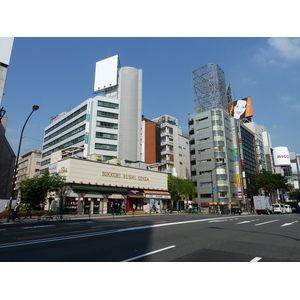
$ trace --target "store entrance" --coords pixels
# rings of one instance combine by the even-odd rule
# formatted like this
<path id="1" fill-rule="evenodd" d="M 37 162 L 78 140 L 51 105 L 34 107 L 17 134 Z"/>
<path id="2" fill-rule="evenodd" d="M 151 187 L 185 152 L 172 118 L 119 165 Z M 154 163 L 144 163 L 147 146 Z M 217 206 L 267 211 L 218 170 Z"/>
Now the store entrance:
<path id="1" fill-rule="evenodd" d="M 143 199 L 135 198 L 128 198 L 127 203 L 127 211 L 139 211 L 143 210 Z"/>

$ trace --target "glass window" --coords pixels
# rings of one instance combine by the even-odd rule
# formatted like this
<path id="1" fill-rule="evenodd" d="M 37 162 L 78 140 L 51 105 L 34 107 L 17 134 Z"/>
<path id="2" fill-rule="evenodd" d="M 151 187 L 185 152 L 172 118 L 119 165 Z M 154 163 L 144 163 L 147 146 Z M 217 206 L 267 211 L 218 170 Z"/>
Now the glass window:
<path id="1" fill-rule="evenodd" d="M 104 144 L 96 143 L 95 145 L 95 149 L 105 150 L 116 151 L 117 149 L 117 145 Z"/>

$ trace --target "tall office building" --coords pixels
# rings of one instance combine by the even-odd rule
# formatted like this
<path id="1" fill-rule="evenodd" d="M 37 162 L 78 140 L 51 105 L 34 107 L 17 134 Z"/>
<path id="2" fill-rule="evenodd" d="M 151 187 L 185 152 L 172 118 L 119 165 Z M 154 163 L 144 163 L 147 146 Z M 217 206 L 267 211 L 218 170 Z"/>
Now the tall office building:
<path id="1" fill-rule="evenodd" d="M 264 140 L 262 127 L 258 125 L 254 122 L 246 122 L 248 123 L 244 123 L 244 126 L 251 130 L 254 134 L 256 153 L 256 164 L 258 168 L 257 172 L 262 171 L 266 171 L 267 167 L 266 161 L 265 150 Z"/>
<path id="2" fill-rule="evenodd" d="M 263 141 L 264 146 L 264 150 L 266 166 L 266 171 L 271 171 L 269 172 L 275 173 L 275 169 L 273 160 L 271 136 L 269 131 L 263 126 L 261 126 Z"/>
<path id="3" fill-rule="evenodd" d="M 234 140 L 232 118 L 228 112 L 228 102 L 232 100 L 232 90 L 231 83 L 226 91 L 225 76 L 223 70 L 216 64 L 210 63 L 199 68 L 192 72 L 193 88 L 194 113 L 189 119 L 190 148 L 191 162 L 191 175 L 192 179 L 197 185 L 197 197 L 194 201 L 205 210 L 227 212 L 231 205 L 238 205 L 238 200 L 236 192 L 234 161 Z"/>
<path id="4" fill-rule="evenodd" d="M 261 170 L 265 170 L 265 162 L 263 149 L 263 145 L 259 134 L 259 130 L 252 121 L 252 124 L 240 122 L 237 126 L 238 133 L 236 137 L 237 143 L 237 147 L 239 154 L 239 171 L 236 175 L 241 179 L 236 181 L 239 183 L 237 196 L 241 206 L 246 210 L 254 209 L 253 200 L 253 196 L 258 195 L 259 191 L 255 186 L 255 177 L 257 173 Z"/>
<path id="5" fill-rule="evenodd" d="M 222 109 L 216 108 L 201 112 L 195 112 L 189 119 L 190 148 L 191 162 L 191 178 L 197 185 L 197 197 L 195 201 L 203 210 L 208 212 L 210 210 L 214 211 L 227 212 L 231 205 L 237 205 L 238 203 L 235 193 L 234 176 L 235 172 L 233 164 L 233 136 L 231 128 L 231 123 L 232 119 L 230 115 Z"/>
<path id="6" fill-rule="evenodd" d="M 42 153 L 41 172 L 48 170 L 51 162 L 61 159 L 62 157 L 51 157 L 57 155 L 61 156 L 66 155 L 70 155 L 82 157 L 86 157 L 90 155 L 97 155 L 98 159 L 104 161 L 115 158 L 133 161 L 140 161 L 141 157 L 141 129 L 142 107 L 142 70 L 131 67 L 120 67 L 118 55 L 111 57 L 96 63 L 94 90 L 96 96 L 88 99 L 69 111 L 52 118 L 51 123 L 45 129 L 43 148 Z M 62 152 L 56 152 L 60 150 L 65 150 Z"/>

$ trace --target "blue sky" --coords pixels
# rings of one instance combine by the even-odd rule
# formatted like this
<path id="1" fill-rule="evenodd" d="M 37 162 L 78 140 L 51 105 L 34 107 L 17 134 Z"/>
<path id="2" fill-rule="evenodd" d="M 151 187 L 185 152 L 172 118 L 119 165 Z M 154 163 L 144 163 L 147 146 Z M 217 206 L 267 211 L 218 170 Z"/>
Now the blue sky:
<path id="1" fill-rule="evenodd" d="M 25 129 L 21 150 L 21 154 L 32 149 L 42 147 L 44 128 L 50 124 L 50 118 L 76 106 L 88 98 L 94 96 L 93 91 L 95 63 L 118 53 L 122 66 L 130 66 L 143 69 L 143 113 L 148 119 L 167 114 L 177 118 L 182 129 L 187 132 L 188 114 L 193 112 L 192 80 L 192 71 L 208 63 L 217 63 L 225 73 L 226 83 L 232 83 L 235 100 L 249 96 L 252 97 L 254 113 L 253 121 L 266 127 L 271 133 L 273 147 L 278 146 L 287 146 L 290 151 L 300 152 L 300 142 L 297 131 L 300 108 L 299 96 L 300 88 L 300 38 L 265 38 L 239 37 L 227 38 L 183 37 L 167 38 L 117 37 L 109 38 L 103 37 L 63 38 L 17 37 L 14 41 L 3 102 L 9 120 L 6 136 L 16 153 L 21 128 L 31 110 L 32 105 L 36 104 L 40 106 L 39 110 L 33 114 Z"/>

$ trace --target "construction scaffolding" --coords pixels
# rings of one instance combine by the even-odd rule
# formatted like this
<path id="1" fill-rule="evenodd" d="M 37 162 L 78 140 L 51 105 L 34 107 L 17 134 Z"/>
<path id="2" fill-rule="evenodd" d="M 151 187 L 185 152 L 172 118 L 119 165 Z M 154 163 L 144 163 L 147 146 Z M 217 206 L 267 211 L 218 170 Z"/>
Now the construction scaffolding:
<path id="1" fill-rule="evenodd" d="M 225 76 L 223 71 L 218 65 L 213 63 L 210 63 L 199 68 L 192 72 L 193 76 L 193 86 L 194 108 L 194 112 L 198 113 L 210 110 L 214 108 L 219 108 L 224 110 L 228 110 L 228 102 L 226 89 Z"/>

